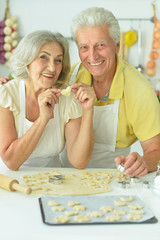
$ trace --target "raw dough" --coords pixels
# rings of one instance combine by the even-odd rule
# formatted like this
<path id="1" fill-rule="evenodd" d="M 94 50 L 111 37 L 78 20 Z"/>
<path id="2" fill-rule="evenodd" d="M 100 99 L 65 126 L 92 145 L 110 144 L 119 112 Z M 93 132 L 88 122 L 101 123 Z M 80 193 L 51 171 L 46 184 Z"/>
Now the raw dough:
<path id="1" fill-rule="evenodd" d="M 126 204 L 126 203 L 119 200 L 114 200 L 115 207 L 116 206 L 125 206 Z"/>
<path id="2" fill-rule="evenodd" d="M 109 206 L 102 206 L 100 209 L 101 211 L 106 212 L 111 212 L 115 209 Z"/>
<path id="3" fill-rule="evenodd" d="M 133 214 L 131 213 L 126 216 L 129 220 L 138 220 L 142 218 L 142 216 L 137 214 Z"/>
<path id="4" fill-rule="evenodd" d="M 74 211 L 65 211 L 65 214 L 68 216 L 73 216 L 78 215 L 78 212 Z"/>
<path id="5" fill-rule="evenodd" d="M 64 211 L 65 209 L 65 207 L 61 206 L 53 206 L 52 209 L 52 211 Z"/>
<path id="6" fill-rule="evenodd" d="M 72 208 L 76 211 L 85 211 L 86 210 L 86 206 L 81 205 L 77 205 Z"/>
<path id="7" fill-rule="evenodd" d="M 59 203 L 54 200 L 49 200 L 48 202 L 48 206 L 59 206 L 61 204 Z"/>
<path id="8" fill-rule="evenodd" d="M 88 213 L 87 212 L 87 216 L 96 218 L 104 216 L 103 215 L 101 212 L 97 211 L 93 211 Z"/>
<path id="9" fill-rule="evenodd" d="M 111 222 L 121 221 L 120 220 L 120 216 L 116 215 L 110 215 L 106 217 L 106 221 L 107 220 Z"/>
<path id="10" fill-rule="evenodd" d="M 67 97 L 70 96 L 71 90 L 71 86 L 69 86 L 65 89 L 62 89 L 61 92 L 61 94 Z"/>
<path id="11" fill-rule="evenodd" d="M 68 201 L 68 206 L 71 206 L 80 205 L 80 202 L 74 201 Z"/>
<path id="12" fill-rule="evenodd" d="M 112 212 L 116 215 L 125 215 L 127 213 L 123 210 L 119 209 L 119 210 L 116 209 Z"/>
<path id="13" fill-rule="evenodd" d="M 143 208 L 144 207 L 138 204 L 131 204 L 127 206 L 129 207 L 129 208 L 133 210 L 139 210 Z"/>
<path id="14" fill-rule="evenodd" d="M 65 223 L 70 221 L 70 218 L 67 216 L 59 216 L 54 219 L 56 221 L 54 222 L 61 223 Z"/>
<path id="15" fill-rule="evenodd" d="M 145 211 L 143 210 L 138 210 L 130 209 L 130 213 L 134 214 L 138 214 L 139 215 L 140 214 L 141 215 L 145 214 Z"/>
<path id="16" fill-rule="evenodd" d="M 131 202 L 135 199 L 132 197 L 127 198 L 123 197 L 120 197 L 120 200 L 126 202 Z"/>
<path id="17" fill-rule="evenodd" d="M 107 170 L 101 171 L 97 171 L 91 172 L 84 170 L 77 170 L 77 169 L 65 171 L 64 175 L 64 170 L 60 170 L 58 171 L 53 169 L 51 171 L 43 173 L 38 173 L 31 175 L 27 175 L 23 176 L 23 182 L 24 180 L 26 186 L 30 186 L 32 189 L 32 194 L 49 195 L 63 196 L 68 195 L 74 196 L 87 195 L 91 195 L 95 194 L 108 192 L 112 190 L 109 184 L 113 178 L 111 173 L 110 175 Z M 49 182 L 49 178 L 57 175 L 63 175 L 63 183 L 59 184 L 54 184 Z M 66 174 L 66 172 L 76 173 L 74 174 Z"/>
<path id="18" fill-rule="evenodd" d="M 87 216 L 81 215 L 77 215 L 79 216 L 75 216 L 74 219 L 75 222 L 89 222 L 90 220 L 91 219 Z"/>

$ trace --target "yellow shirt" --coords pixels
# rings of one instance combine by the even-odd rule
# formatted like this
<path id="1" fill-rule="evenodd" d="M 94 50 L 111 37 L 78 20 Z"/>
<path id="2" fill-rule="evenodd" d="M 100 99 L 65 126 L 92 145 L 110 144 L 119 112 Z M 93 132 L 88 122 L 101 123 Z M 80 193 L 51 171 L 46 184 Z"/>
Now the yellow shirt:
<path id="1" fill-rule="evenodd" d="M 160 133 L 160 106 L 157 97 L 153 88 L 149 82 L 140 72 L 130 65 L 117 57 L 117 67 L 115 75 L 110 89 L 108 101 L 98 101 L 96 98 L 95 105 L 98 106 L 102 106 L 108 104 L 113 104 L 115 99 L 120 99 L 118 120 L 117 133 L 116 143 L 116 147 L 121 148 L 128 147 L 138 139 L 141 141 L 144 141 L 153 137 Z M 91 85 L 91 77 L 90 73 L 86 70 L 81 63 L 75 82 L 82 82 Z M 73 71 L 77 64 L 74 64 L 69 75 L 68 74 L 67 83 L 69 83 Z"/>

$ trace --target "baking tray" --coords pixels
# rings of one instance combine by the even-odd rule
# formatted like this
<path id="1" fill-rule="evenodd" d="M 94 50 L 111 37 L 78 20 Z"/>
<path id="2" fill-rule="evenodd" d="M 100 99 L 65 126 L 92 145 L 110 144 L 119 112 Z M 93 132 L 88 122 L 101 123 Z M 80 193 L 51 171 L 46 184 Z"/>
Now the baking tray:
<path id="1" fill-rule="evenodd" d="M 71 225 L 102 224 L 130 224 L 135 223 L 133 224 L 150 223 L 156 223 L 157 221 L 156 217 L 155 217 L 151 211 L 139 197 L 134 195 L 115 195 L 105 196 L 100 196 L 61 196 L 49 197 L 43 196 L 38 199 L 39 201 L 40 208 L 42 219 L 45 224 L 52 225 Z M 106 221 L 106 216 L 112 215 L 114 213 L 110 212 L 106 213 L 103 212 L 103 217 L 100 217 L 96 218 L 90 217 L 91 220 L 88 222 L 84 222 L 80 223 L 74 221 L 74 216 L 70 216 L 70 221 L 66 223 L 56 223 L 54 219 L 59 216 L 66 216 L 65 211 L 69 211 L 73 211 L 73 207 L 68 206 L 68 201 L 77 201 L 81 203 L 79 204 L 86 206 L 86 210 L 85 211 L 81 211 L 80 210 L 79 215 L 87 215 L 87 213 L 94 211 L 100 211 L 101 206 L 110 206 L 117 210 L 123 209 L 126 213 L 125 215 L 121 215 L 120 218 L 121 217 L 120 221 L 115 222 L 111 222 L 107 220 Z M 141 219 L 137 221 L 133 220 L 128 220 L 126 217 L 130 210 L 128 206 L 130 204 L 138 204 L 142 206 L 143 206 L 143 210 L 145 211 L 145 214 L 143 214 Z M 65 207 L 66 210 L 62 212 L 60 212 L 52 211 L 51 206 L 48 206 L 48 201 L 51 201 L 49 200 L 54 200 L 59 203 L 60 203 L 60 205 Z M 128 198 L 133 197 L 134 200 L 131 202 L 126 202 L 126 206 L 115 206 L 114 204 L 114 200 L 120 200 L 120 197 Z"/>

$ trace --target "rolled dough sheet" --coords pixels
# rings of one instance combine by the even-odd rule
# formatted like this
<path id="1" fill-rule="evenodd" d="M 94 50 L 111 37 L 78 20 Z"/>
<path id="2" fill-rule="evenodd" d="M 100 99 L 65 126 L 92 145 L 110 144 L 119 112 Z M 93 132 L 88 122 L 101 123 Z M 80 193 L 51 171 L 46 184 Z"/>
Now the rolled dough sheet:
<path id="1" fill-rule="evenodd" d="M 63 196 L 70 195 L 74 196 L 83 195 L 91 195 L 108 192 L 112 191 L 112 188 L 111 188 L 109 183 L 112 179 L 112 175 L 109 171 L 105 170 L 99 170 L 95 171 L 87 170 L 81 170 L 73 169 L 67 170 L 63 169 L 60 169 L 56 170 L 52 170 L 49 172 L 23 176 L 23 180 L 28 187 L 29 185 L 32 189 L 32 192 L 36 194 L 52 195 Z M 51 183 L 49 181 L 49 177 L 53 177 L 57 174 L 62 174 L 64 177 L 63 182 L 59 184 Z"/>

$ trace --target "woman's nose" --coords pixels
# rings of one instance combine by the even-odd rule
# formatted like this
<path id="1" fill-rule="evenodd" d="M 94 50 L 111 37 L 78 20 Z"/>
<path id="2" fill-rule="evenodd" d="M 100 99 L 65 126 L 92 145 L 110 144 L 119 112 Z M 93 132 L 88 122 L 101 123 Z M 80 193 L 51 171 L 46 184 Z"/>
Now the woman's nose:
<path id="1" fill-rule="evenodd" d="M 51 72 L 55 72 L 55 66 L 54 62 L 49 62 L 47 67 Z"/>

